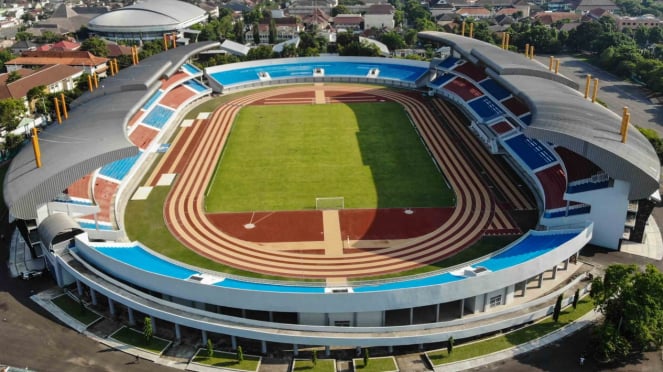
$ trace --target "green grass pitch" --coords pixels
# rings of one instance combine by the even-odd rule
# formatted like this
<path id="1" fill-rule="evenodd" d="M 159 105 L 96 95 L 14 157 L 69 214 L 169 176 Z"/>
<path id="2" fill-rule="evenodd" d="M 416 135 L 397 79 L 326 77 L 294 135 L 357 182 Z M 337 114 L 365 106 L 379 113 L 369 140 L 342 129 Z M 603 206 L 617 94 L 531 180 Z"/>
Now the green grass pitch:
<path id="1" fill-rule="evenodd" d="M 207 212 L 259 211 L 315 209 L 315 197 L 345 197 L 345 208 L 443 207 L 453 205 L 453 191 L 449 189 L 417 135 L 402 107 L 395 103 L 359 103 L 351 104 L 248 106 L 240 111 L 218 164 L 214 178 L 207 190 L 206 205 Z"/>

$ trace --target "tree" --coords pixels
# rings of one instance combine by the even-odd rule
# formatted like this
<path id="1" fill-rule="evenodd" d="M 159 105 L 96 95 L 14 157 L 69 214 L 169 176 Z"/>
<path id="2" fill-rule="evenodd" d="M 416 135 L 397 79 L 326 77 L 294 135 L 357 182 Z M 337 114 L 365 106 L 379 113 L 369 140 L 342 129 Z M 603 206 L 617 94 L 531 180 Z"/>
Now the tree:
<path id="1" fill-rule="evenodd" d="M 563 296 L 561 293 L 557 298 L 556 303 L 554 308 L 552 317 L 554 321 L 554 322 L 558 322 L 559 317 L 561 310 L 563 298 Z"/>
<path id="2" fill-rule="evenodd" d="M 369 349 L 367 348 L 364 349 L 364 354 L 363 359 L 364 367 L 368 366 L 370 358 L 369 351 Z"/>
<path id="3" fill-rule="evenodd" d="M 144 319 L 143 335 L 144 335 L 146 342 L 146 343 L 150 344 L 152 340 L 153 336 L 153 332 L 152 321 L 151 317 L 147 316 Z"/>
<path id="4" fill-rule="evenodd" d="M 454 344 L 454 340 L 453 336 L 450 336 L 447 342 L 447 351 L 449 355 L 451 355 L 453 351 Z"/>
<path id="5" fill-rule="evenodd" d="M 271 47 L 267 45 L 260 45 L 257 47 L 251 48 L 248 53 L 247 55 L 247 59 L 250 60 L 256 60 L 267 59 L 272 58 L 272 47 Z"/>
<path id="6" fill-rule="evenodd" d="M 244 359 L 243 351 L 241 346 L 238 346 L 237 349 L 237 360 L 238 362 L 242 362 Z"/>
<path id="7" fill-rule="evenodd" d="M 346 6 L 342 5 L 337 5 L 336 7 L 332 8 L 331 15 L 334 17 L 338 15 L 339 14 L 349 14 L 350 12 Z"/>
<path id="8" fill-rule="evenodd" d="M 26 112 L 26 108 L 24 102 L 20 99 L 11 98 L 8 98 L 0 100 L 0 128 L 9 131 L 15 130 L 22 118 Z"/>
<path id="9" fill-rule="evenodd" d="M 575 309 L 577 308 L 578 300 L 579 302 L 580 290 L 578 289 L 577 288 L 574 294 L 573 303 L 572 302 L 573 309 Z"/>
<path id="10" fill-rule="evenodd" d="M 260 39 L 259 24 L 256 22 L 254 22 L 252 28 L 252 33 L 254 44 L 258 45 L 259 43 L 260 45 Z"/>
<path id="11" fill-rule="evenodd" d="M 46 97 L 46 88 L 43 84 L 29 89 L 26 96 L 31 107 L 34 107 L 34 111 L 44 114 L 47 112 L 45 106 L 43 99 Z M 36 101 L 41 100 L 41 105 L 38 105 Z"/>
<path id="12" fill-rule="evenodd" d="M 268 41 L 271 45 L 272 44 L 276 43 L 277 39 L 277 32 L 276 23 L 274 19 L 272 18 L 269 23 L 269 28 Z"/>
<path id="13" fill-rule="evenodd" d="M 392 31 L 383 33 L 378 40 L 383 43 L 391 50 L 401 49 L 405 47 L 405 42 L 402 36 L 398 32 Z"/>
<path id="14" fill-rule="evenodd" d="M 663 345 L 663 274 L 654 266 L 649 264 L 643 270 L 634 265 L 612 265 L 607 268 L 603 277 L 597 277 L 593 280 L 590 294 L 594 301 L 597 310 L 604 315 L 603 324 L 599 326 L 593 341 L 597 357 L 603 360 L 616 360 L 623 359 L 631 353 L 657 349 Z"/>
<path id="15" fill-rule="evenodd" d="M 212 340 L 209 337 L 207 340 L 207 350 L 208 356 L 209 358 L 213 357 L 214 353 L 214 349 Z"/>
<path id="16" fill-rule="evenodd" d="M 107 44 L 100 38 L 95 36 L 87 39 L 81 43 L 81 50 L 88 51 L 96 56 L 103 57 L 107 57 L 109 52 Z"/>
<path id="17" fill-rule="evenodd" d="M 24 140 L 24 136 L 11 133 L 6 133 L 5 140 L 1 148 L 4 156 L 9 157 L 23 144 Z"/>
<path id="18" fill-rule="evenodd" d="M 24 32 L 17 32 L 15 36 L 15 39 L 18 41 L 28 41 L 33 39 L 34 37 L 34 35 L 28 32 L 22 31 Z"/>
<path id="19" fill-rule="evenodd" d="M 18 71 L 15 70 L 10 72 L 9 73 L 7 77 L 6 82 L 9 83 L 19 80 L 22 77 Z"/>

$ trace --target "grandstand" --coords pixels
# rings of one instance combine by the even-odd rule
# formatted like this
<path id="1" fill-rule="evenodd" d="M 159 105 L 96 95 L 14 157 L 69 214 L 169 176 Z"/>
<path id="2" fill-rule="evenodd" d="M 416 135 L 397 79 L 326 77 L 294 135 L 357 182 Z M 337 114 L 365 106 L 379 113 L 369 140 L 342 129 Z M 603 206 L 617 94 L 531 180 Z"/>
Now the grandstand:
<path id="1" fill-rule="evenodd" d="M 268 353 L 268 342 L 291 344 L 295 354 L 299 345 L 386 347 L 431 343 L 479 336 L 515 327 L 550 314 L 555 297 L 583 288 L 584 267 L 574 259 L 588 242 L 615 249 L 621 242 L 629 202 L 652 203 L 651 196 L 658 188 L 660 165 L 653 149 L 636 129 L 629 129 L 629 141 L 622 143 L 617 133 L 621 121 L 599 105 L 582 100 L 568 80 L 525 58 L 479 41 L 449 34 L 423 31 L 419 38 L 452 49 L 452 58 L 429 62 L 372 58 L 329 57 L 255 61 L 211 67 L 200 73 L 185 64 L 193 55 L 219 46 L 213 42 L 178 47 L 154 56 L 106 80 L 104 92 L 88 92 L 71 105 L 70 120 L 42 131 L 43 168 L 34 167 L 32 148 L 23 148 L 9 167 L 3 193 L 12 218 L 36 227 L 49 269 L 58 284 L 84 297 L 86 292 L 99 311 L 133 324 L 144 315 L 154 317 L 158 330 L 179 341 L 187 331 L 204 344 L 212 332 L 234 348 L 241 342 L 256 340 L 261 353 Z M 218 229 L 199 206 L 233 120 L 242 106 L 273 99 L 309 102 L 327 94 L 335 99 L 343 95 L 396 102 L 404 106 L 432 156 L 456 193 L 456 206 L 435 230 L 403 241 L 374 241 L 336 242 L 334 254 L 319 257 L 328 241 L 273 245 L 238 238 Z M 150 166 L 151 154 L 164 145 L 177 161 L 165 167 L 178 173 L 163 218 L 173 234 L 196 252 L 242 270 L 271 275 L 269 279 L 201 268 L 163 256 L 141 242 L 129 242 L 124 230 L 124 208 Z M 516 210 L 530 210 L 538 204 L 537 227 L 499 250 L 454 267 L 406 277 L 395 275 L 377 280 L 365 279 L 389 268 L 391 273 L 420 267 L 422 262 L 432 263 L 467 247 L 491 229 L 513 231 L 504 203 Z M 184 128 L 178 146 L 170 146 L 166 134 L 175 130 L 183 108 L 211 91 L 200 85 L 201 74 L 216 93 L 291 83 L 340 82 L 374 84 L 370 86 L 322 84 L 302 89 L 301 84 L 253 92 L 230 98 L 212 114 L 198 116 L 189 129 Z M 536 200 L 532 201 L 497 167 L 497 156 L 514 169 Z M 595 165 L 587 174 L 566 169 L 576 155 Z M 63 190 L 69 190 L 70 199 L 91 200 L 94 205 L 61 201 Z M 569 192 L 570 181 L 590 180 L 595 188 L 573 184 L 581 192 Z M 380 85 L 418 90 L 416 95 L 381 88 Z M 49 138 L 84 138 L 76 146 Z M 307 281 L 277 279 L 287 274 L 304 277 Z M 494 193 L 485 187 L 487 178 L 498 186 Z M 327 216 L 338 211 L 313 211 Z M 183 89 L 194 96 L 179 96 Z M 437 97 L 423 98 L 423 91 Z"/>

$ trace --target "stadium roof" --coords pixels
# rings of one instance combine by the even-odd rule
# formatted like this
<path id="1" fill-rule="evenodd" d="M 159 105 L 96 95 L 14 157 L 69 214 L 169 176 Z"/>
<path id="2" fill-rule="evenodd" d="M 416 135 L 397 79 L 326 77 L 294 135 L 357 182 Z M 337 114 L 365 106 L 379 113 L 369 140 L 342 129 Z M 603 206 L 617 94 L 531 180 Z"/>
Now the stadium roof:
<path id="1" fill-rule="evenodd" d="M 142 0 L 133 5 L 120 8 L 98 16 L 90 20 L 88 24 L 88 28 L 93 31 L 102 32 L 149 32 L 179 30 L 187 27 L 207 20 L 207 15 L 204 10 L 194 5 L 182 1 L 170 0 Z"/>
<path id="2" fill-rule="evenodd" d="M 60 125 L 51 125 L 39 134 L 39 140 L 42 157 L 42 168 L 36 168 L 32 146 L 24 146 L 11 163 L 4 181 L 4 197 L 11 215 L 16 218 L 25 219 L 35 219 L 37 207 L 53 199 L 75 181 L 110 162 L 138 154 L 138 148 L 129 141 L 125 132 L 127 124 L 131 117 L 150 97 L 161 85 L 161 80 L 174 74 L 190 56 L 210 48 L 218 47 L 219 42 L 205 42 L 179 47 L 153 56 L 142 61 L 137 65 L 122 70 L 114 77 L 105 79 L 97 90 L 92 93 L 88 92 L 70 104 L 69 118 Z"/>
<path id="3" fill-rule="evenodd" d="M 650 197 L 659 188 L 660 162 L 652 146 L 647 140 L 633 125 L 629 126 L 627 142 L 622 144 L 620 134 L 621 118 L 602 106 L 583 99 L 575 83 L 560 75 L 556 75 L 539 63 L 528 59 L 521 55 L 507 51 L 490 44 L 456 35 L 438 32 L 420 32 L 419 37 L 452 46 L 454 50 L 476 62 L 486 65 L 488 74 L 508 88 L 512 93 L 526 102 L 532 113 L 532 122 L 523 132 L 528 136 L 546 142 L 565 147 L 587 158 L 602 168 L 610 177 L 628 181 L 630 185 L 629 199 L 634 200 Z"/>

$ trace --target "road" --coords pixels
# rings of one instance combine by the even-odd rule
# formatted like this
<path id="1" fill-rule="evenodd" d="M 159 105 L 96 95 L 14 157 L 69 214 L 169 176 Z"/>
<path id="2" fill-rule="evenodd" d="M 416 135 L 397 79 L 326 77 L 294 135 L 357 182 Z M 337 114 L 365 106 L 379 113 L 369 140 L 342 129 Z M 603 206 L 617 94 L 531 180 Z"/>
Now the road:
<path id="1" fill-rule="evenodd" d="M 631 123 L 637 126 L 654 129 L 663 137 L 663 106 L 651 102 L 646 92 L 641 86 L 622 79 L 591 64 L 571 56 L 557 56 L 560 60 L 560 73 L 578 82 L 580 91 L 584 92 L 586 77 L 588 73 L 599 80 L 599 87 L 598 98 L 606 104 L 609 109 L 621 116 L 623 106 L 629 106 L 631 114 Z M 536 56 L 540 62 L 548 66 L 549 56 Z"/>
<path id="2" fill-rule="evenodd" d="M 63 325 L 28 298 L 34 293 L 54 286 L 53 280 L 47 276 L 26 281 L 10 278 L 6 264 L 8 257 L 7 239 L 0 243 L 0 365 L 4 364 L 39 371 L 154 371 L 155 367 L 160 371 L 175 370 L 144 361 L 136 363 L 133 356 L 109 348 L 86 337 Z M 5 237 L 10 235 L 4 221 L 0 225 Z"/>

